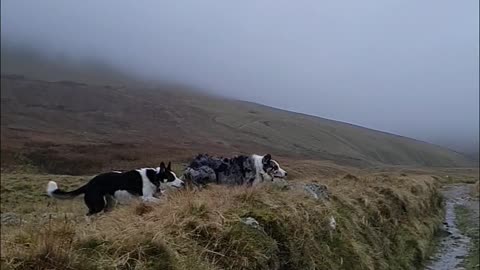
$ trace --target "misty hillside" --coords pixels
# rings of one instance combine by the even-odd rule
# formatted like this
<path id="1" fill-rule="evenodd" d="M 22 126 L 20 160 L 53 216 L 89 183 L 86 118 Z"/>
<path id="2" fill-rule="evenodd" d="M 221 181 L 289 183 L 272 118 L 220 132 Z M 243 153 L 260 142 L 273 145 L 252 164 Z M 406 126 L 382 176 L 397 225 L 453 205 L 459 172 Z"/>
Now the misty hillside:
<path id="1" fill-rule="evenodd" d="M 221 154 L 264 152 L 268 151 L 276 156 L 329 160 L 342 164 L 358 166 L 387 164 L 392 165 L 437 166 L 468 166 L 472 163 L 465 157 L 452 151 L 433 145 L 406 138 L 326 119 L 285 111 L 248 102 L 224 99 L 196 93 L 171 86 L 158 89 L 140 89 L 94 85 L 68 81 L 51 82 L 29 79 L 22 76 L 2 75 L 1 82 L 2 168 L 26 161 L 51 171 L 61 166 L 68 171 L 83 165 L 91 170 L 166 159 L 185 160 L 200 151 Z"/>
<path id="2" fill-rule="evenodd" d="M 0 59 L 2 74 L 21 74 L 30 78 L 39 79 L 44 79 L 50 81 L 68 80 L 73 81 L 87 81 L 91 83 L 100 84 L 123 85 L 133 81 L 137 86 L 141 82 L 135 81 L 133 77 L 110 64 L 104 61 L 101 61 L 95 58 L 75 58 L 62 54 L 46 53 L 24 45 L 20 45 L 9 42 L 2 39 L 1 44 L 1 59 Z"/>

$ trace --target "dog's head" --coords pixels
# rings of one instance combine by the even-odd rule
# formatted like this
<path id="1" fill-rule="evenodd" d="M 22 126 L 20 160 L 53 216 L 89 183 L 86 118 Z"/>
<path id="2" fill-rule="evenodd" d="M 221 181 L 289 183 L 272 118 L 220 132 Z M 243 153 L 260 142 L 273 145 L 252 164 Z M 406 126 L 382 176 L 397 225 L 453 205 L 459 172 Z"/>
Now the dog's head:
<path id="1" fill-rule="evenodd" d="M 278 162 L 272 159 L 270 154 L 266 154 L 268 155 L 263 156 L 262 160 L 263 170 L 265 171 L 267 175 L 271 177 L 271 181 L 275 178 L 284 178 L 287 176 L 287 172 L 281 168 Z"/>
<path id="2" fill-rule="evenodd" d="M 180 188 L 184 186 L 184 181 L 183 181 L 177 177 L 175 173 L 171 170 L 171 162 L 169 162 L 167 167 L 162 161 L 160 165 L 160 166 L 157 170 L 157 179 L 160 183 L 164 183 L 168 185 L 173 187 Z"/>

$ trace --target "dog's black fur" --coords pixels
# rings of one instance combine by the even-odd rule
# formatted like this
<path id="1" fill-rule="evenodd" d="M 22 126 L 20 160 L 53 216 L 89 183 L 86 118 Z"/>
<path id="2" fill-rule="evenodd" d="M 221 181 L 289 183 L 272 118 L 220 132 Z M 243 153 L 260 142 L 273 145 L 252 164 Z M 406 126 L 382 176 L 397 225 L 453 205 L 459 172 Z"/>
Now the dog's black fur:
<path id="1" fill-rule="evenodd" d="M 162 183 L 179 183 L 178 185 L 183 185 L 183 181 L 177 178 L 171 169 L 171 162 L 167 166 L 162 162 L 159 167 L 155 169 L 151 168 L 146 168 L 122 172 L 109 172 L 100 174 L 96 176 L 83 186 L 75 190 L 69 192 L 58 189 L 57 184 L 51 180 L 47 187 L 47 193 L 52 197 L 60 199 L 70 199 L 85 193 L 84 200 L 89 210 L 88 215 L 92 215 L 100 212 L 103 210 L 108 210 L 113 201 L 116 191 L 125 191 L 135 196 L 140 196 L 146 201 L 155 201 L 159 200 L 154 197 L 159 190 Z"/>

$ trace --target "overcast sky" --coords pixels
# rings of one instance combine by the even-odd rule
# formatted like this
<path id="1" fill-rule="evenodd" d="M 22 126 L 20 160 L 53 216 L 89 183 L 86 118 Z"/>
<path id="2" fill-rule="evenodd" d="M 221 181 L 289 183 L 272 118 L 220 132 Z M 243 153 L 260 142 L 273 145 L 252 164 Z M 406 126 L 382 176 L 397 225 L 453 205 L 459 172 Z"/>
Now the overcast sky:
<path id="1" fill-rule="evenodd" d="M 1 0 L 1 39 L 76 58 L 95 57 L 113 64 L 124 70 L 150 78 L 168 78 L 190 83 L 228 96 L 342 121 L 438 143 L 445 143 L 454 146 L 478 146 L 479 114 L 479 0 L 369 0 L 359 1 L 313 0 L 309 1 L 273 0 L 212 1 L 208 0 L 162 1 L 37 1 Z"/>

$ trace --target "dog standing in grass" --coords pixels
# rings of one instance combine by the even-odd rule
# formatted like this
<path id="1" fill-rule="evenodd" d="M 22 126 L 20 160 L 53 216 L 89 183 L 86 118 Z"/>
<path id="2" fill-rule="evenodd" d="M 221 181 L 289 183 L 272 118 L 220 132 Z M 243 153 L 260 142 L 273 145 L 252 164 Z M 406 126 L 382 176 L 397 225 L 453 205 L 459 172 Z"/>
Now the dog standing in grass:
<path id="1" fill-rule="evenodd" d="M 167 167 L 163 162 L 156 168 L 145 168 L 123 172 L 114 171 L 100 174 L 91 179 L 88 183 L 77 189 L 72 191 L 64 191 L 58 188 L 57 182 L 50 181 L 47 186 L 47 194 L 53 198 L 62 199 L 71 199 L 83 194 L 85 203 L 89 209 L 87 216 L 108 210 L 115 202 L 115 196 L 120 196 L 120 193 L 127 193 L 132 196 L 137 196 L 142 198 L 146 202 L 157 202 L 160 200 L 154 196 L 160 191 L 161 182 L 177 188 L 183 187 L 184 182 L 177 177 L 175 173 L 171 170 L 171 163 L 169 162 Z"/>

